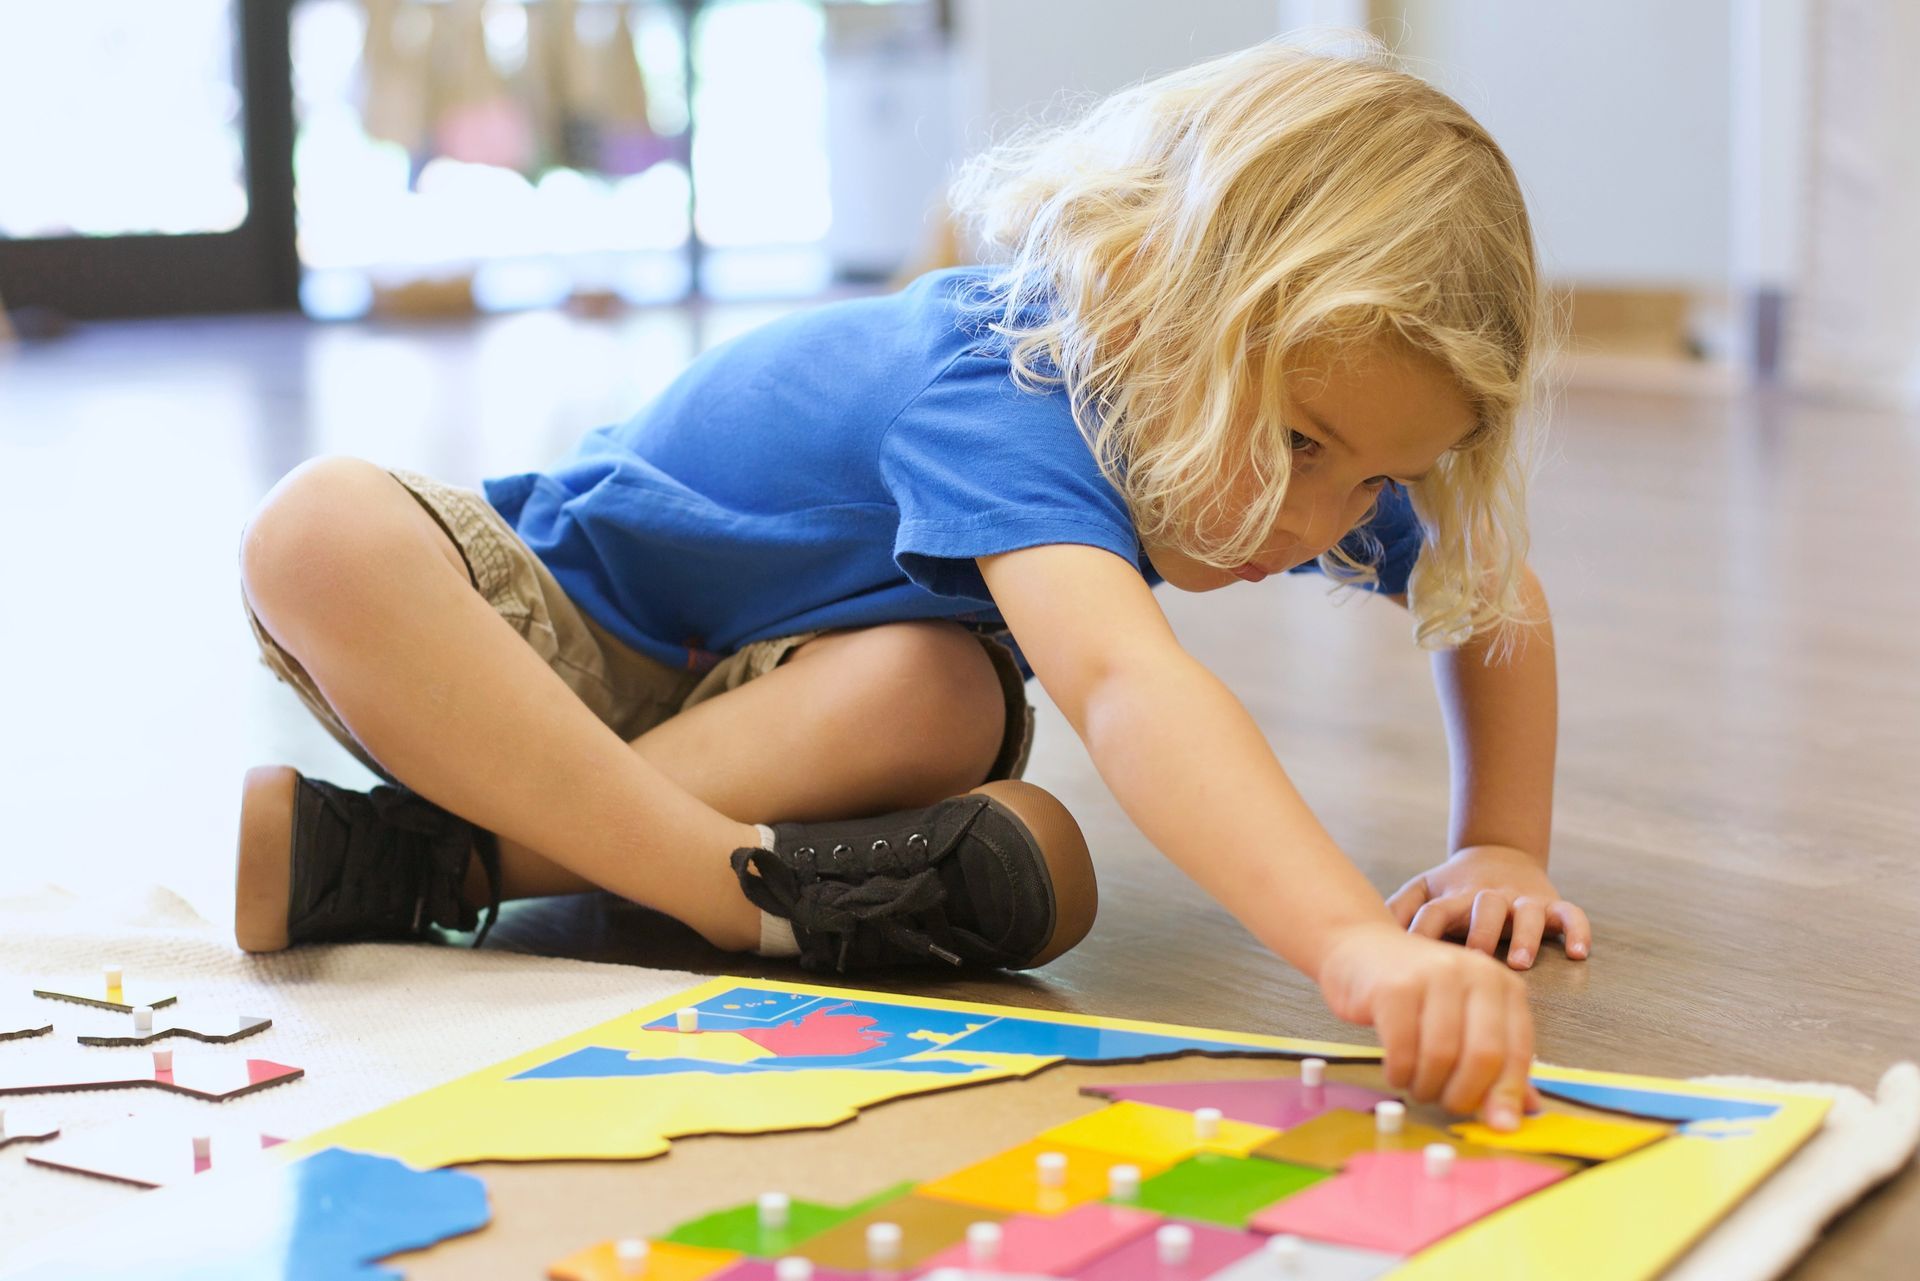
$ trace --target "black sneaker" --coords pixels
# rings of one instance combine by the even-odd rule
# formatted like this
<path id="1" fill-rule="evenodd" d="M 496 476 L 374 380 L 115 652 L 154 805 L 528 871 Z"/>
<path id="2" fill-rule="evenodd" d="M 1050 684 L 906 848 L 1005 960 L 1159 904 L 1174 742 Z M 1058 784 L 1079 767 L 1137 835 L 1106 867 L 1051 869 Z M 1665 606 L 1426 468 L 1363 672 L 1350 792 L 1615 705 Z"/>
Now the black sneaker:
<path id="1" fill-rule="evenodd" d="M 853 821 L 775 825 L 775 850 L 741 849 L 731 855 L 732 866 L 748 898 L 762 910 L 791 921 L 804 969 L 840 971 L 942 962 L 958 967 L 1023 969 L 1046 964 L 1078 943 L 1091 928 L 1097 902 L 1095 878 L 1085 841 L 1072 817 L 1049 793 L 1029 783 L 997 782 L 926 808 Z"/>
<path id="2" fill-rule="evenodd" d="M 479 926 L 475 947 L 488 935 L 499 906 L 499 854 L 495 836 L 403 788 L 383 785 L 364 793 L 309 779 L 288 769 L 250 771 L 244 798 L 237 879 L 236 936 L 247 951 L 269 951 L 302 942 L 422 939 L 435 927 L 469 932 Z M 465 903 L 462 891 L 471 857 L 477 857 L 488 880 L 491 901 L 484 914 Z M 289 775 L 292 782 L 290 807 L 285 789 Z"/>

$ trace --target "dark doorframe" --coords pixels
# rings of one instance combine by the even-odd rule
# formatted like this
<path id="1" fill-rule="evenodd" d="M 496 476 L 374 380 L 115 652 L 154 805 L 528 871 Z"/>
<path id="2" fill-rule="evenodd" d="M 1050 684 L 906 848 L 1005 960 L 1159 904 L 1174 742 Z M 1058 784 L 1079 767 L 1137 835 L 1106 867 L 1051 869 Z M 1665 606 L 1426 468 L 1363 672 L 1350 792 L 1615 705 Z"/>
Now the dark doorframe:
<path id="1" fill-rule="evenodd" d="M 12 310 L 35 305 L 78 318 L 297 308 L 300 274 L 296 247 L 292 158 L 294 129 L 290 39 L 291 0 L 236 0 L 248 210 L 244 223 L 228 233 L 0 239 L 0 296 Z"/>

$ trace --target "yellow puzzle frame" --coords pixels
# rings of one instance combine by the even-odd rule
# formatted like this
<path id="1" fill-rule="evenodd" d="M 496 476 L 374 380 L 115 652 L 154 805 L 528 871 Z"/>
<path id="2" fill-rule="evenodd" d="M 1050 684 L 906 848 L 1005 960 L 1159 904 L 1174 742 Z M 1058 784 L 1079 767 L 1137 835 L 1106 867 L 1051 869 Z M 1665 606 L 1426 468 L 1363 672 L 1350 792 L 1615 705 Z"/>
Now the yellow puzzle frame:
<path id="1" fill-rule="evenodd" d="M 629 1056 L 742 1065 L 771 1052 L 743 1036 L 688 1035 L 647 1026 L 741 989 L 1102 1031 L 1231 1044 L 1236 1054 L 1378 1063 L 1377 1048 L 811 985 L 723 976 L 274 1150 L 273 1159 L 291 1161 L 332 1146 L 389 1156 L 423 1168 L 490 1160 L 641 1159 L 667 1154 L 674 1138 L 713 1134 L 751 1134 L 835 1126 L 875 1103 L 1035 1074 L 1066 1057 L 945 1049 L 946 1037 L 920 1033 L 928 1048 L 909 1057 L 943 1062 L 942 1072 L 830 1067 L 708 1076 L 693 1068 L 664 1077 L 631 1076 L 538 1081 L 536 1090 L 513 1078 L 576 1051 L 603 1046 Z M 1693 1122 L 1657 1143 L 1601 1163 L 1485 1217 L 1407 1260 L 1390 1275 L 1410 1281 L 1527 1281 L 1544 1276 L 1653 1277 L 1668 1266 L 1801 1146 L 1822 1125 L 1829 1103 L 1808 1095 L 1540 1065 L 1537 1082 L 1595 1085 L 1772 1107 L 1771 1115 L 1734 1122 Z"/>

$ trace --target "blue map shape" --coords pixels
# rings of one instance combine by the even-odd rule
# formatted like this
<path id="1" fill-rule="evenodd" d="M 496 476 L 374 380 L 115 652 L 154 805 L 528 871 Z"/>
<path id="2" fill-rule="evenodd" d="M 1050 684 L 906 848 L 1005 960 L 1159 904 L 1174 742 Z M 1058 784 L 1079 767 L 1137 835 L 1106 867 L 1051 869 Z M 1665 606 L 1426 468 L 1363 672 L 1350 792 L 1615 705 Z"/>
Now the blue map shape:
<path id="1" fill-rule="evenodd" d="M 798 1022 L 812 1012 L 872 1021 L 864 1033 L 878 1042 L 841 1055 L 772 1055 L 742 1064 L 677 1057 L 636 1059 L 629 1051 L 598 1046 L 581 1049 L 515 1075 L 515 1080 L 639 1077 L 694 1072 L 722 1075 L 826 1069 L 872 1069 L 958 1075 L 978 1073 L 981 1066 L 934 1056 L 952 1052 L 1008 1054 L 1093 1063 L 1125 1061 L 1187 1053 L 1275 1053 L 1268 1046 L 1045 1022 L 1037 1020 L 737 987 L 696 1005 L 700 1033 L 774 1027 Z M 646 1025 L 649 1030 L 675 1031 L 671 1016 Z"/>
<path id="2" fill-rule="evenodd" d="M 244 1178 L 196 1188 L 192 1183 L 142 1203 L 103 1239 L 96 1226 L 88 1242 L 60 1263 L 24 1274 L 39 1281 L 138 1276 L 144 1281 L 401 1281 L 401 1272 L 378 1266 L 375 1260 L 479 1229 L 491 1219 L 484 1182 L 454 1170 L 419 1171 L 390 1158 L 329 1148 L 285 1167 L 264 1166 Z"/>
<path id="3" fill-rule="evenodd" d="M 1651 1119 L 1681 1122 L 1720 1120 L 1762 1119 L 1773 1115 L 1780 1109 L 1775 1105 L 1748 1101 L 1666 1093 L 1618 1086 L 1535 1079 L 1534 1084 L 1544 1094 L 1593 1107 Z"/>

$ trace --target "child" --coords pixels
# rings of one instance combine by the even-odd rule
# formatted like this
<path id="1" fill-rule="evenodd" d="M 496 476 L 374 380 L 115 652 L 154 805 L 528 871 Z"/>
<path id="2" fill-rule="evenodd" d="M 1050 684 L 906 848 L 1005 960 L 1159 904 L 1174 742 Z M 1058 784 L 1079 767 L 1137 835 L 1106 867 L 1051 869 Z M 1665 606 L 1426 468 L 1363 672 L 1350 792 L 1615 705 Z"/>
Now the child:
<path id="1" fill-rule="evenodd" d="M 266 659 L 352 752 L 398 786 L 354 793 L 274 768 L 251 771 L 242 803 L 236 934 L 245 948 L 472 927 L 503 898 L 604 888 L 678 917 L 722 948 L 788 955 L 825 970 L 924 962 L 1010 967 L 1043 965 L 1084 936 L 1095 912 L 1092 871 L 1073 819 L 1021 774 L 1032 729 L 1022 681 L 1037 674 L 1127 813 L 1158 848 L 1319 985 L 1335 1014 L 1377 1028 L 1393 1083 L 1510 1128 L 1526 1101 L 1532 1030 L 1522 983 L 1488 955 L 1510 933 L 1509 967 L 1525 969 L 1549 927 L 1583 956 L 1589 929 L 1545 876 L 1556 702 L 1544 600 L 1526 566 L 1519 411 L 1536 367 L 1541 292 L 1524 204 L 1498 146 L 1448 97 L 1381 64 L 1267 45 L 1122 92 L 1074 124 L 1029 135 L 973 163 L 955 192 L 1007 266 L 934 272 L 896 295 L 816 307 L 708 352 L 633 421 L 596 431 L 553 470 L 490 481 L 481 496 L 346 458 L 306 463 L 269 494 L 243 540 L 244 596 Z M 1246 710 L 1174 638 L 1149 589 L 1215 590 L 1312 567 L 1400 600 L 1436 661 L 1457 770 L 1451 858 L 1383 902 L 1306 808 Z"/>

